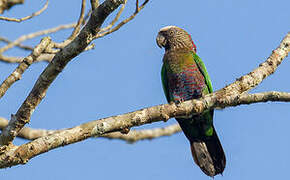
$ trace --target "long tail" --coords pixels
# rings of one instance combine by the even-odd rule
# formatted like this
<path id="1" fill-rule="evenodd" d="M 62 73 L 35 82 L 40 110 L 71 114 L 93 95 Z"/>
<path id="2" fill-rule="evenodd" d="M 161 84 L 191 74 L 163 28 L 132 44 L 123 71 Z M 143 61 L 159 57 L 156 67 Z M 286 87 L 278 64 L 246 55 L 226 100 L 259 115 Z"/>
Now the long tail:
<path id="1" fill-rule="evenodd" d="M 226 164 L 226 160 L 224 152 L 218 137 L 216 133 L 215 128 L 213 134 L 213 135 L 202 140 L 195 140 L 191 142 L 190 141 L 192 155 L 195 162 L 201 169 L 205 174 L 212 177 L 218 174 L 222 174 L 224 170 Z"/>
<path id="2" fill-rule="evenodd" d="M 213 126 L 213 132 L 212 136 L 196 136 L 196 131 L 198 131 L 198 129 L 189 124 L 187 120 L 183 119 L 177 119 L 184 133 L 189 140 L 190 142 L 192 155 L 195 162 L 205 174 L 212 177 L 218 174 L 222 174 L 224 170 L 226 164 L 226 160 L 224 152 L 221 144 L 214 128 Z"/>

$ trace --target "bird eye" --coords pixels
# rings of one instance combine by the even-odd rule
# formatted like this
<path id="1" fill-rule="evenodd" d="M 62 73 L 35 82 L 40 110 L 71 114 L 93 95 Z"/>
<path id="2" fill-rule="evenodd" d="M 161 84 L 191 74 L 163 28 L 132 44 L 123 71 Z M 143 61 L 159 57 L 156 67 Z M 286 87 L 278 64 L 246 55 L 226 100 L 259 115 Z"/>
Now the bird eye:
<path id="1" fill-rule="evenodd" d="M 172 36 L 175 34 L 175 31 L 171 29 L 170 31 L 169 29 L 169 35 Z"/>

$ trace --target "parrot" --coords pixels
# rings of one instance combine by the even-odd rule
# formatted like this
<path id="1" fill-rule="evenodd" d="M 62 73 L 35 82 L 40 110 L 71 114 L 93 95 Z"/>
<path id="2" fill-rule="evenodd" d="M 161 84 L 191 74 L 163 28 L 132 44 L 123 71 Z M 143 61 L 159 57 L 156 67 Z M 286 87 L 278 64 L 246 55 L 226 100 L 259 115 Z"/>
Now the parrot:
<path id="1" fill-rule="evenodd" d="M 158 46 L 165 49 L 165 53 L 163 59 L 163 63 L 161 71 L 161 77 L 164 93 L 168 102 L 178 104 L 186 100 L 197 99 L 205 95 L 213 92 L 212 84 L 204 63 L 196 53 L 196 46 L 193 42 L 191 36 L 184 30 L 176 26 L 166 26 L 159 30 L 156 40 Z M 213 177 L 218 174 L 222 174 L 225 168 L 226 162 L 225 154 L 217 134 L 213 125 L 213 121 L 214 109 L 204 111 L 202 114 L 180 117 L 175 117 L 180 126 L 184 134 L 190 142 L 191 151 L 194 161 L 206 175 Z"/>

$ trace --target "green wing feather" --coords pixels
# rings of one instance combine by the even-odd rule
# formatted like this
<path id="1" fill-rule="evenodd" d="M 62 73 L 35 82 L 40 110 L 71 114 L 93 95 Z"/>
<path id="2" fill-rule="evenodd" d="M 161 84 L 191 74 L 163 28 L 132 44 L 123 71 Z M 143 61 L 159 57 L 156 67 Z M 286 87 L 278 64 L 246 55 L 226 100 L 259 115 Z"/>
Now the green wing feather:
<path id="1" fill-rule="evenodd" d="M 195 53 L 192 52 L 194 60 L 195 60 L 195 62 L 197 65 L 200 71 L 203 75 L 205 79 L 206 84 L 208 88 L 209 93 L 212 93 L 213 91 L 213 90 L 210 78 L 205 66 L 203 62 L 199 56 Z"/>
<path id="2" fill-rule="evenodd" d="M 208 73 L 206 69 L 205 65 L 201 59 L 197 54 L 192 52 L 194 60 L 198 67 L 201 73 L 202 73 L 205 80 L 206 86 L 207 86 L 206 91 L 208 93 L 212 93 L 213 91 L 212 84 Z M 202 115 L 204 119 L 207 119 L 207 121 L 205 121 L 207 125 L 205 129 L 205 135 L 208 136 L 212 136 L 213 134 L 213 120 L 214 110 L 208 110 L 210 111 L 205 111 L 203 115 Z"/>
<path id="3" fill-rule="evenodd" d="M 169 102 L 171 101 L 168 89 L 168 86 L 167 73 L 165 64 L 163 64 L 161 71 L 161 77 L 163 88 L 164 93 L 168 102 Z"/>

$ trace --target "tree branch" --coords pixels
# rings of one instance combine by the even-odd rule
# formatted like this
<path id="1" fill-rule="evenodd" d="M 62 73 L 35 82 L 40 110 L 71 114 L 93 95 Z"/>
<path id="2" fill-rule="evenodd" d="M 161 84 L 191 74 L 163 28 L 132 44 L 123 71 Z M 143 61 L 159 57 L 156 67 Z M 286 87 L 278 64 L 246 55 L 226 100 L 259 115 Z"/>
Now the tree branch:
<path id="1" fill-rule="evenodd" d="M 0 14 L 3 14 L 4 10 L 8 10 L 9 9 L 13 6 L 19 4 L 23 4 L 24 2 L 24 0 L 0 0 Z"/>
<path id="2" fill-rule="evenodd" d="M 99 5 L 99 1 L 97 0 L 90 0 L 91 4 L 91 8 L 93 12 Z"/>
<path id="3" fill-rule="evenodd" d="M 169 136 L 181 131 L 181 129 L 179 125 L 177 124 L 173 124 L 175 125 L 170 125 L 162 128 L 158 128 L 141 130 L 129 130 L 131 131 L 127 134 L 125 134 L 118 132 L 113 132 L 106 134 L 102 135 L 101 137 L 112 139 L 119 139 L 127 141 L 129 143 L 134 143 L 140 140 L 144 140 L 149 139 L 149 140 L 160 137 L 165 136 Z"/>
<path id="4" fill-rule="evenodd" d="M 32 51 L 33 49 L 33 47 L 20 44 L 16 45 L 16 46 L 24 50 Z M 3 37 L 0 37 L 0 41 L 7 43 L 8 44 L 13 42 L 11 41 L 10 40 Z"/>
<path id="5" fill-rule="evenodd" d="M 19 80 L 24 72 L 42 53 L 48 46 L 50 44 L 51 40 L 50 38 L 46 37 L 47 38 L 43 38 L 40 43 L 36 46 L 31 54 L 25 58 L 23 60 L 13 72 L 4 80 L 0 86 L 0 99 L 6 92 L 10 87 L 12 84 Z"/>
<path id="6" fill-rule="evenodd" d="M 106 32 L 102 32 L 98 34 L 97 34 L 95 38 L 99 38 L 105 36 L 118 30 L 124 25 L 130 21 L 135 18 L 135 17 L 145 6 L 149 1 L 150 0 L 145 0 L 143 4 L 140 6 L 139 7 L 139 2 L 140 1 L 136 0 L 136 5 L 135 12 L 129 17 L 121 22 L 113 28 L 110 27 L 108 31 L 106 27 L 105 29 L 104 27 L 104 31 Z M 107 31 L 105 31 L 106 29 Z"/>
<path id="7" fill-rule="evenodd" d="M 103 138 L 114 139 L 118 139 L 127 141 L 129 143 L 133 143 L 140 140 L 150 139 L 157 138 L 163 136 L 169 136 L 181 131 L 180 126 L 177 124 L 173 124 L 175 125 L 170 125 L 162 128 L 158 128 L 141 130 L 132 130 L 127 134 L 123 134 L 119 132 L 114 132 L 102 135 Z M 36 129 L 31 128 L 27 127 L 25 127 L 19 132 L 18 137 L 20 137 L 29 140 L 33 140 L 46 136 L 52 135 L 52 134 L 67 130 L 67 129 L 56 130 Z M 1 130 L 5 128 L 8 124 L 9 120 L 0 117 L 0 128 Z"/>
<path id="8" fill-rule="evenodd" d="M 246 92 L 262 82 L 266 77 L 275 72 L 277 67 L 288 54 L 290 50 L 290 33 L 288 33 L 277 49 L 273 51 L 269 58 L 257 68 L 248 74 L 238 79 L 233 83 L 220 90 L 205 96 L 199 99 L 195 99 L 183 102 L 179 104 L 166 104 L 143 109 L 134 112 L 93 121 L 47 136 L 39 138 L 33 141 L 18 147 L 12 146 L 4 148 L 0 148 L 0 168 L 10 167 L 14 165 L 26 163 L 30 159 L 38 155 L 58 147 L 78 142 L 93 136 L 101 136 L 107 133 L 118 131 L 135 126 L 139 126 L 163 120 L 166 121 L 170 118 L 189 116 L 202 113 L 205 110 L 220 107 L 222 108 L 239 105 L 245 102 L 248 104 L 249 102 L 243 99 L 251 98 L 257 102 L 265 102 L 265 98 L 252 98 L 258 95 L 240 95 L 245 92 Z M 278 92 L 275 92 L 275 98 L 268 93 L 264 93 L 272 102 L 277 97 L 282 97 L 281 101 L 288 101 L 289 93 L 279 93 L 282 95 L 277 95 Z M 9 127 L 11 121 L 10 121 L 7 127 Z M 6 127 L 3 132 L 7 129 Z"/>
<path id="9" fill-rule="evenodd" d="M 65 67 L 68 62 L 73 58 L 79 54 L 90 44 L 94 37 L 99 31 L 101 26 L 108 15 L 116 9 L 124 0 L 107 0 L 98 7 L 98 8 L 93 11 L 91 16 L 88 22 L 74 40 L 55 55 L 51 63 L 47 66 L 39 77 L 33 88 L 26 99 L 18 110 L 16 114 L 11 116 L 12 117 L 8 125 L 2 132 L 0 136 L 0 145 L 6 145 L 10 144 L 17 135 L 24 125 L 30 121 L 30 118 L 37 105 L 38 105 L 45 96 L 48 88 L 58 75 Z"/>
<path id="10" fill-rule="evenodd" d="M 19 18 L 12 18 L 0 16 L 0 20 L 10 21 L 15 22 L 21 22 L 32 18 L 39 15 L 46 9 L 47 9 L 49 0 L 46 0 L 46 3 L 45 4 L 39 11 L 35 12 L 28 16 L 21 18 L 17 19 Z"/>
<path id="11" fill-rule="evenodd" d="M 236 101 L 237 103 L 237 105 L 244 104 L 248 104 L 264 102 L 273 101 L 286 102 L 290 102 L 290 93 L 283 92 L 271 91 L 272 92 L 267 92 L 251 94 L 245 93 L 238 96 Z"/>
<path id="12" fill-rule="evenodd" d="M 11 48 L 12 48 L 17 45 L 18 45 L 22 42 L 27 40 L 30 39 L 43 35 L 56 32 L 61 30 L 63 29 L 67 29 L 75 27 L 76 24 L 74 23 L 70 24 L 62 25 L 56 27 L 44 30 L 43 30 L 36 32 L 31 33 L 26 35 L 20 36 L 19 38 L 12 42 L 7 44 L 7 45 L 1 48 L 0 49 L 0 55 L 4 52 Z"/>
<path id="13" fill-rule="evenodd" d="M 49 49 L 46 49 L 46 54 L 42 54 L 35 62 L 46 61 L 50 62 L 53 58 L 56 53 L 66 46 L 71 43 L 71 42 L 75 37 L 78 33 L 86 18 L 84 17 L 85 5 L 86 0 L 83 0 L 81 10 L 80 16 L 77 24 L 73 24 L 61 25 L 57 27 L 31 33 L 20 37 L 14 41 L 11 41 L 0 37 L 0 41 L 4 41 L 8 44 L 0 49 L 0 61 L 11 63 L 17 63 L 22 62 L 23 57 L 14 57 L 4 56 L 3 53 L 9 49 L 13 48 L 13 47 L 17 46 L 25 50 L 31 50 L 31 47 L 21 45 L 21 42 L 46 34 L 56 32 L 62 29 L 65 29 L 75 27 L 75 28 L 70 37 L 64 41 L 60 43 L 53 42 L 54 46 Z M 132 20 L 145 6 L 150 0 L 145 0 L 143 4 L 139 6 L 139 2 L 140 1 L 136 0 L 136 5 L 135 12 L 128 18 L 119 23 L 118 25 L 112 28 L 119 19 L 125 7 L 127 0 L 124 0 L 124 3 L 115 17 L 110 24 L 106 27 L 102 28 L 99 32 L 94 38 L 102 37 L 118 30 L 125 24 Z M 95 47 L 93 43 L 84 50 L 89 50 Z M 98 6 L 98 1 L 93 1 L 90 2 L 96 4 L 93 6 Z"/>
<path id="14" fill-rule="evenodd" d="M 115 131 L 119 131 L 123 129 L 159 121 L 166 120 L 173 117 L 188 115 L 192 113 L 199 113 L 205 109 L 199 108 L 205 103 L 202 98 L 198 100 L 192 100 L 183 102 L 177 105 L 175 104 L 167 104 L 156 106 L 125 114 L 97 120 L 82 124 L 73 128 L 53 132 L 47 131 L 39 132 L 43 133 L 44 137 L 41 137 L 33 141 L 18 147 L 13 146 L 7 151 L 0 149 L 0 168 L 10 167 L 14 165 L 27 163 L 29 159 L 53 149 L 59 147 L 84 140 L 85 139 L 94 136 L 123 139 L 129 142 L 134 142 L 138 140 L 149 139 L 173 134 L 180 131 L 179 126 L 177 125 L 172 125 L 163 129 L 158 128 L 151 130 L 132 131 L 125 135 L 118 132 L 112 132 Z M 290 102 L 290 93 L 278 92 L 267 92 L 263 94 L 268 96 L 270 101 L 285 101 Z M 219 104 L 223 107 L 237 106 L 244 103 L 244 100 L 235 99 L 237 100 L 230 102 L 223 101 L 225 104 Z M 261 100 L 260 98 L 256 99 L 253 98 L 253 102 L 250 103 L 266 102 L 266 99 Z M 0 126 L 6 126 L 8 123 L 0 119 Z M 247 96 L 249 97 L 259 96 L 264 93 L 257 93 Z M 274 96 L 282 98 L 274 98 L 266 94 L 277 94 Z M 30 130 L 24 127 L 23 133 Z M 240 99 L 246 99 L 247 95 L 245 95 Z M 29 139 L 26 134 L 25 137 Z M 249 105 L 249 102 L 245 103 Z"/>
<path id="15" fill-rule="evenodd" d="M 112 28 L 119 19 L 126 5 L 127 1 L 128 0 L 124 0 L 124 5 L 123 3 L 120 9 L 113 20 L 112 21 L 108 26 L 101 29 L 100 32 L 103 32 L 108 30 Z"/>
<path id="16" fill-rule="evenodd" d="M 170 125 L 162 128 L 158 128 L 142 130 L 132 130 L 127 134 L 123 134 L 119 132 L 114 132 L 102 135 L 101 137 L 112 139 L 119 139 L 127 141 L 129 143 L 133 143 L 140 140 L 151 139 L 157 138 L 163 136 L 169 136 L 181 131 L 180 127 L 177 123 L 173 125 Z M 248 104 L 271 101 L 278 102 L 290 102 L 290 93 L 282 92 L 270 91 L 272 92 L 267 92 L 251 94 L 245 93 L 240 96 L 236 99 L 237 105 Z M 54 134 L 63 131 L 68 130 L 66 129 L 56 130 L 36 129 L 25 127 L 19 132 L 18 137 L 20 137 L 29 140 L 34 140 L 38 138 Z M 8 124 L 8 120 L 0 117 L 0 130 L 4 129 Z"/>
<path id="17" fill-rule="evenodd" d="M 21 63 L 23 61 L 24 57 L 16 57 L 4 56 L 0 55 L 0 60 L 3 60 L 3 62 L 10 63 Z M 53 58 L 55 54 L 50 54 L 44 53 L 42 54 L 38 57 L 37 58 L 34 62 L 38 62 L 43 61 L 51 62 L 51 61 Z"/>
<path id="18" fill-rule="evenodd" d="M 6 56 L 2 55 L 3 53 L 4 52 L 16 46 L 17 46 L 26 50 L 30 50 L 31 47 L 21 45 L 21 42 L 43 35 L 56 32 L 65 29 L 67 29 L 75 27 L 77 25 L 74 23 L 70 23 L 72 24 L 59 25 L 59 26 L 36 32 L 31 33 L 26 35 L 21 36 L 17 39 L 15 41 L 11 41 L 2 37 L 0 37 L 0 40 L 5 42 L 8 43 L 7 45 L 1 48 L 0 49 L 0 61 L 2 61 L 8 63 L 20 63 L 25 58 L 23 57 L 14 57 Z M 53 51 L 52 46 L 49 51 L 49 49 L 46 49 L 46 53 L 47 51 L 48 53 L 41 54 L 35 61 L 36 62 L 42 61 L 46 61 L 50 62 L 53 58 L 55 54 L 51 54 L 52 50 Z M 59 50 L 60 49 L 56 49 L 55 52 L 58 52 Z M 56 47 L 58 48 L 62 48 L 65 46 L 60 46 L 62 47 Z M 55 47 L 57 43 L 53 43 Z M 94 48 L 92 47 L 91 47 L 87 49 Z"/>
<path id="19" fill-rule="evenodd" d="M 86 1 L 87 0 L 82 0 L 81 9 L 80 16 L 78 21 L 74 29 L 74 30 L 71 35 L 68 39 L 74 39 L 79 32 L 80 30 L 80 28 L 84 20 L 85 13 Z"/>

